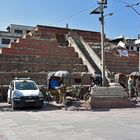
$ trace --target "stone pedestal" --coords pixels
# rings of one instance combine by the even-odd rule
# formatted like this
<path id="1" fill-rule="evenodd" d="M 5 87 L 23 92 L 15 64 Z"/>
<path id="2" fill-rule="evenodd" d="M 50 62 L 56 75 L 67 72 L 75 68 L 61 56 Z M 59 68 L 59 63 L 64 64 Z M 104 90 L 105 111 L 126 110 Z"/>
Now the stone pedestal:
<path id="1" fill-rule="evenodd" d="M 91 90 L 91 99 L 90 106 L 91 104 L 91 109 L 95 109 L 112 108 L 126 108 L 135 107 L 135 104 L 128 100 L 127 94 L 124 89 L 120 86 L 112 86 L 108 87 L 93 87 Z"/>

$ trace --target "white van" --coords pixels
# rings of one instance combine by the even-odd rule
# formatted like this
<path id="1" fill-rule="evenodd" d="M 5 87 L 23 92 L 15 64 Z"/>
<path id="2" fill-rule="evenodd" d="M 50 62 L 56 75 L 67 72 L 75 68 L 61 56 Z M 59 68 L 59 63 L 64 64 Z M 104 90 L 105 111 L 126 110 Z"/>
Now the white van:
<path id="1" fill-rule="evenodd" d="M 39 88 L 37 84 L 32 80 L 29 79 L 31 78 L 16 78 L 10 83 L 8 91 L 7 102 L 11 104 L 13 111 L 16 107 L 33 106 L 41 108 L 43 105 L 44 101 L 44 97 L 42 93 L 41 93 Z"/>

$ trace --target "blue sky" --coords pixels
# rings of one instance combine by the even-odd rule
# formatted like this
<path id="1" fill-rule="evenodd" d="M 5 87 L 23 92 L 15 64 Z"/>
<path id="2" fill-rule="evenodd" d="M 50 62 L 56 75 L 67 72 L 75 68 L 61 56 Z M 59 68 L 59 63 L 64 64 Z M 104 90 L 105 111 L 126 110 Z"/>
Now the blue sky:
<path id="1" fill-rule="evenodd" d="M 89 15 L 90 12 L 94 9 L 100 5 L 97 4 L 97 0 L 1 0 L 0 9 L 1 10 L 0 15 L 0 30 L 6 30 L 7 26 L 11 24 L 18 24 L 32 26 L 41 25 L 45 25 L 61 27 L 65 27 L 68 22 L 69 28 L 94 31 L 100 32 L 100 27 L 99 16 L 101 15 Z M 104 10 L 105 14 L 112 12 L 115 14 L 112 16 L 106 16 L 105 19 L 105 31 L 106 37 L 112 38 L 116 37 L 120 35 L 124 35 L 126 37 L 133 38 L 137 38 L 137 37 L 140 32 L 140 16 L 130 8 L 126 7 L 126 5 L 135 3 L 140 2 L 140 0 L 108 0 L 108 7 Z M 140 4 L 134 8 L 137 10 L 140 14 Z"/>

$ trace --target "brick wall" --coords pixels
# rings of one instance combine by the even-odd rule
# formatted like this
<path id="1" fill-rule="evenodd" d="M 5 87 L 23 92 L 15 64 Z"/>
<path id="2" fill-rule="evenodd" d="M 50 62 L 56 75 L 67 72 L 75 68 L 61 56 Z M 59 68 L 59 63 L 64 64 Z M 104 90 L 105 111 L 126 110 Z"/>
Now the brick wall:
<path id="1" fill-rule="evenodd" d="M 44 72 L 62 70 L 66 70 L 72 72 L 79 72 L 79 76 L 81 72 L 87 73 L 87 67 L 82 63 L 82 59 L 77 56 L 79 55 L 75 51 L 73 47 L 59 47 L 59 45 L 58 41 L 56 37 L 61 36 L 61 40 L 65 39 L 65 35 L 72 29 L 60 28 L 56 27 L 42 26 L 38 25 L 37 27 L 33 29 L 33 31 L 23 38 L 19 38 L 15 43 L 11 43 L 8 48 L 4 48 L 0 49 L 0 66 L 1 70 L 0 71 L 3 72 L 3 75 L 1 74 L 3 81 L 0 82 L 7 83 L 11 80 L 16 76 L 20 76 L 22 77 L 29 76 L 34 80 L 41 84 L 42 83 L 43 83 L 46 75 L 42 74 L 42 76 L 40 73 Z M 85 39 L 88 39 L 96 42 L 100 40 L 100 33 L 96 32 L 91 32 L 87 31 L 77 30 L 74 29 L 73 31 L 76 32 Z M 89 85 L 89 76 L 84 76 L 83 84 L 84 83 L 88 83 Z M 29 72 L 27 73 L 20 73 L 22 72 Z"/>
<path id="2" fill-rule="evenodd" d="M 82 59 L 78 57 L 74 58 L 76 57 L 66 57 L 52 56 L 54 57 L 47 56 L 43 57 L 41 56 L 37 56 L 21 55 L 7 55 L 1 54 L 0 57 L 0 63 L 8 63 L 6 62 L 10 63 L 15 62 L 26 63 L 30 62 L 31 63 L 39 63 L 54 64 L 75 64 L 79 65 L 82 64 Z"/>
<path id="3" fill-rule="evenodd" d="M 1 48 L 0 50 L 1 54 L 6 54 L 17 55 L 19 54 L 24 55 L 28 55 L 43 56 L 55 56 L 70 57 L 78 57 L 77 53 L 73 50 L 75 49 L 71 47 L 63 48 L 57 47 L 59 48 L 54 49 L 50 47 L 45 48 L 41 49 L 36 49 L 25 47 L 27 48 L 23 47 L 16 48 L 12 47 L 14 48 Z"/>

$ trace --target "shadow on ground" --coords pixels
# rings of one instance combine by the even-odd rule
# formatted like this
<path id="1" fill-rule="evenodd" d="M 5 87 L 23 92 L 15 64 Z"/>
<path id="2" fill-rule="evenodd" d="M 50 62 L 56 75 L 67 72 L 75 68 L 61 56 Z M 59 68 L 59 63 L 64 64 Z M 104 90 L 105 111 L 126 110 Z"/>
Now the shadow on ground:
<path id="1" fill-rule="evenodd" d="M 16 110 L 12 110 L 11 105 L 5 102 L 0 103 L 0 112 L 7 112 L 11 111 L 9 112 L 22 111 L 31 111 L 29 112 L 33 111 L 31 112 L 46 111 L 50 111 L 61 110 L 76 111 L 91 111 L 95 112 L 110 111 L 110 109 L 124 109 L 123 107 L 121 108 L 99 108 L 91 109 L 89 104 L 88 104 L 84 101 L 76 101 L 72 102 L 68 102 L 66 108 L 60 104 L 58 104 L 51 102 L 45 102 L 42 108 L 30 107 L 17 108 Z M 134 105 L 134 106 L 130 108 L 139 108 L 140 106 L 140 102 L 132 101 Z"/>

